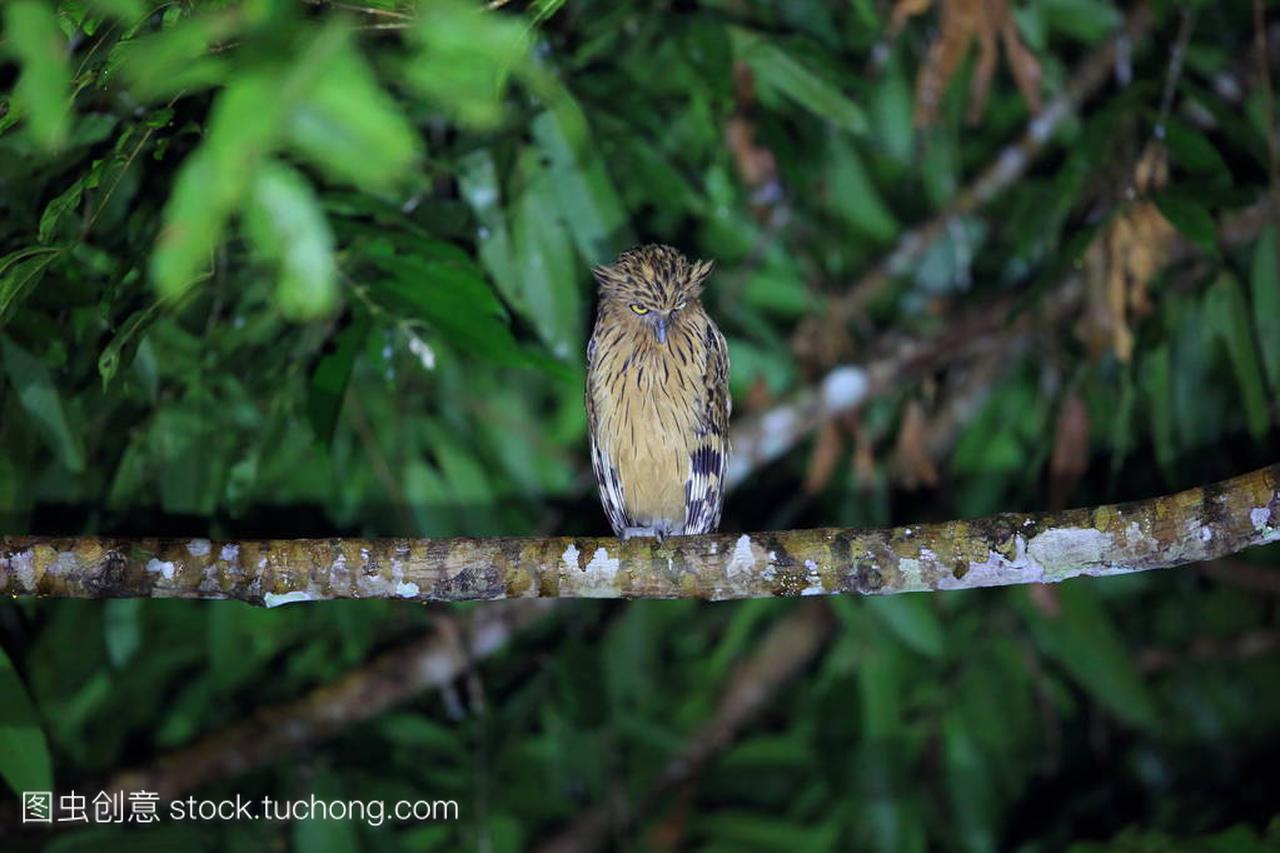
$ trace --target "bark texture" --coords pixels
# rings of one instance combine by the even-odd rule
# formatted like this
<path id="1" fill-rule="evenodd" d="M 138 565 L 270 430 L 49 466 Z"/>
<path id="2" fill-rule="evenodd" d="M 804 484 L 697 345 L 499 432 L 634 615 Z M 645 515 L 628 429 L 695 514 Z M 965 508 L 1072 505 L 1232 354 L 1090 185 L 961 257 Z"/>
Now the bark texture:
<path id="1" fill-rule="evenodd" d="M 248 540 L 0 537 L 0 594 L 71 598 L 158 597 L 234 599 L 265 606 L 338 598 L 398 598 L 425 602 L 523 598 L 698 598 L 714 600 L 860 593 L 885 594 L 1059 581 L 1080 575 L 1108 575 L 1171 567 L 1220 558 L 1280 538 L 1280 467 L 1279 463 L 1231 479 L 1171 495 L 1123 504 L 1036 514 L 1007 513 L 984 518 L 869 530 L 829 528 L 620 541 L 613 538 L 523 538 Z"/>

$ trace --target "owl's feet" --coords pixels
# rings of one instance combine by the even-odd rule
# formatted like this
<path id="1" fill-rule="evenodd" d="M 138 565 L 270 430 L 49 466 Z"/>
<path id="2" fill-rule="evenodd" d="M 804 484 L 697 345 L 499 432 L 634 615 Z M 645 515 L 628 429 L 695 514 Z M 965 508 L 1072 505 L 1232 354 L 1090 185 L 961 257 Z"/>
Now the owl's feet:
<path id="1" fill-rule="evenodd" d="M 622 530 L 621 537 L 624 541 L 634 538 L 656 538 L 660 544 L 665 536 L 665 531 L 651 525 L 650 527 L 627 527 Z"/>

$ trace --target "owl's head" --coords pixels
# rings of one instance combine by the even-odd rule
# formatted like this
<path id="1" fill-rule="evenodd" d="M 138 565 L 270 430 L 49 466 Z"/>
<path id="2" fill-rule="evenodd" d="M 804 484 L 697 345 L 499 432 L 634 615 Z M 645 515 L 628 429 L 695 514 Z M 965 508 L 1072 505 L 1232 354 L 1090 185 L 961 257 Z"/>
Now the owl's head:
<path id="1" fill-rule="evenodd" d="M 669 327 L 693 310 L 700 310 L 699 301 L 704 283 L 714 267 L 713 261 L 690 262 L 683 254 L 670 246 L 651 244 L 628 250 L 619 255 L 613 264 L 594 268 L 593 273 L 599 286 L 602 308 L 619 317 L 630 317 L 633 322 L 647 326 L 660 344 L 665 344 Z"/>

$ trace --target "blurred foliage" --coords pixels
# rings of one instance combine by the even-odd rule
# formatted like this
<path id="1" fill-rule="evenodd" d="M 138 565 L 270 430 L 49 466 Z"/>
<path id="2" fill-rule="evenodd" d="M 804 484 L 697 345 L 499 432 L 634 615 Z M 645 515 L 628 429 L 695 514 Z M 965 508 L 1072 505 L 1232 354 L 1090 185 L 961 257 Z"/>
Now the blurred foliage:
<path id="1" fill-rule="evenodd" d="M 1027 123 L 1034 92 L 1048 105 L 1081 59 L 1130 11 L 1100 0 L 1023 0 L 992 4 L 883 2 L 515 3 L 491 11 L 466 0 L 289 3 L 279 0 L 10 0 L 0 47 L 0 531 L 241 536 L 599 533 L 606 527 L 589 484 L 581 384 L 592 297 L 589 268 L 641 240 L 667 241 L 719 265 L 706 299 L 730 340 L 736 413 L 749 416 L 813 382 L 835 361 L 870 359 L 893 336 L 930 334 L 994 297 L 1016 294 L 1034 308 L 1073 270 L 1087 278 L 1085 305 L 1017 350 L 942 363 L 754 475 L 727 503 L 725 529 L 885 524 L 1133 498 L 1208 481 L 1275 460 L 1280 372 L 1280 288 L 1275 225 L 1242 244 L 1219 243 L 1214 228 L 1268 190 L 1270 102 L 1257 81 L 1249 3 L 1152 2 L 1155 38 L 1134 42 L 1123 77 L 1061 127 L 1031 172 L 982 210 L 951 220 L 941 237 L 848 327 L 815 336 L 809 323 L 916 224 L 938 213 Z M 636 818 L 635 847 L 678 843 L 698 849 L 1063 849 L 1276 849 L 1274 769 L 1280 746 L 1280 659 L 1233 652 L 1238 638 L 1279 631 L 1275 597 L 1184 571 L 1061 586 L 832 603 L 840 625 L 818 662 L 678 798 Z M 397 825 L 228 823 L 70 829 L 22 838 L 1 796 L 0 845 L 106 849 L 519 850 L 616 792 L 637 797 L 713 709 L 736 667 L 789 602 L 576 602 L 481 669 L 469 688 L 420 698 L 293 759 L 201 794 L 458 799 L 460 822 Z M 0 605 L 0 776 L 11 789 L 92 790 L 114 768 L 138 764 L 339 676 L 381 649 L 432 628 L 432 611 L 384 602 L 339 602 L 261 612 L 232 603 L 21 601 Z M 984 83 L 982 40 L 1000 37 L 1006 56 Z M 1182 70 L 1171 78 L 1171 51 L 1193 9 Z M 1193 258 L 1171 256 L 1175 238 L 1198 247 Z M 1246 558 L 1274 566 L 1275 548 Z"/>

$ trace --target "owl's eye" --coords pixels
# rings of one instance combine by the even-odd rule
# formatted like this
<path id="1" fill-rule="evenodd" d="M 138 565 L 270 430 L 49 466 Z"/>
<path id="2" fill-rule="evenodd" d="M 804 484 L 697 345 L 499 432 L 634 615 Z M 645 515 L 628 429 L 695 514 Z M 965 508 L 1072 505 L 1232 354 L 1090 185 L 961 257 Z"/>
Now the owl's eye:
<path id="1" fill-rule="evenodd" d="M 648 313 L 649 309 L 639 304 L 633 303 L 629 307 L 635 314 L 640 315 L 644 315 Z"/>
<path id="2" fill-rule="evenodd" d="M 681 301 L 674 306 L 674 310 L 680 310 L 685 308 L 687 303 L 685 301 Z"/>

